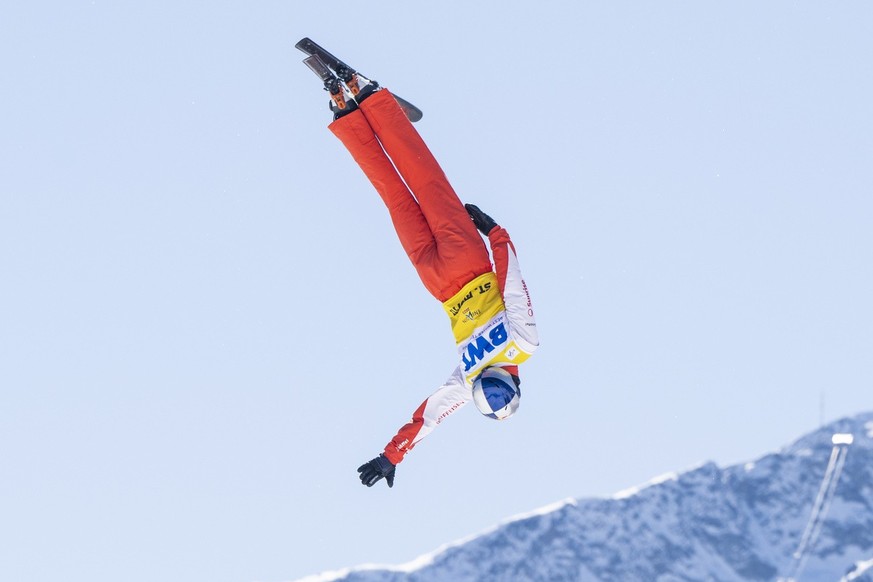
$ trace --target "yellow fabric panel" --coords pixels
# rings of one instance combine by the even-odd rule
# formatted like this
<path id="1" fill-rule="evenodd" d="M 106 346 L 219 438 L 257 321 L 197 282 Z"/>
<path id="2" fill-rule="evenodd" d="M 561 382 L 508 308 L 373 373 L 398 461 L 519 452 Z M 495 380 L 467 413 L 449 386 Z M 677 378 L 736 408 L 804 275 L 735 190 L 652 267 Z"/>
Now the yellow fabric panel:
<path id="1" fill-rule="evenodd" d="M 457 343 L 459 344 L 471 336 L 478 327 L 488 323 L 490 319 L 505 309 L 504 303 L 499 288 L 496 274 L 491 271 L 478 277 L 469 283 L 443 305 L 451 321 L 452 330 Z"/>
<path id="2" fill-rule="evenodd" d="M 507 364 L 516 365 L 520 364 L 528 359 L 531 355 L 519 349 L 515 342 L 509 342 L 509 345 L 498 354 L 489 357 L 475 368 L 472 372 L 465 371 L 464 376 L 465 382 L 470 386 L 477 376 L 482 372 L 485 367 L 501 364 Z"/>

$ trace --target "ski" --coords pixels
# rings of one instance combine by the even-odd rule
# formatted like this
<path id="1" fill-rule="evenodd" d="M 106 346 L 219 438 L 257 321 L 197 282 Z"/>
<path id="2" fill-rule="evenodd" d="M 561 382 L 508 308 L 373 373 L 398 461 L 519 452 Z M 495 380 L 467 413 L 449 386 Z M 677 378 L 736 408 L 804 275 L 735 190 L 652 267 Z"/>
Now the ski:
<path id="1" fill-rule="evenodd" d="M 325 65 L 334 72 L 336 76 L 346 85 L 354 97 L 361 91 L 360 79 L 364 79 L 369 82 L 375 82 L 365 76 L 307 37 L 305 37 L 296 43 L 294 46 L 311 57 L 315 56 Z M 398 96 L 393 95 L 411 122 L 418 122 L 423 116 L 422 111 L 410 102 Z M 316 71 L 316 74 L 322 75 Z"/>
<path id="2" fill-rule="evenodd" d="M 340 80 L 317 55 L 311 55 L 302 61 L 323 81 L 326 90 L 330 93 L 332 100 L 337 109 L 342 110 L 348 107 Z"/>

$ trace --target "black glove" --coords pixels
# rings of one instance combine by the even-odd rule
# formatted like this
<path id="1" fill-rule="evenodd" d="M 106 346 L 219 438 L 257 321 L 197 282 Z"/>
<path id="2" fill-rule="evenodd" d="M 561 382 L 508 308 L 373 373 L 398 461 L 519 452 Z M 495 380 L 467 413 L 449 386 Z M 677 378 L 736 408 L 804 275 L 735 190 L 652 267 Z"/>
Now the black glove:
<path id="1" fill-rule="evenodd" d="M 359 476 L 363 485 L 371 487 L 384 477 L 389 487 L 393 487 L 395 472 L 395 465 L 390 462 L 382 453 L 379 456 L 360 466 L 357 470 L 360 474 Z"/>
<path id="2" fill-rule="evenodd" d="M 465 207 L 473 222 L 477 229 L 483 234 L 487 236 L 493 228 L 497 226 L 497 223 L 489 216 L 483 212 L 476 206 L 472 204 L 466 204 Z"/>

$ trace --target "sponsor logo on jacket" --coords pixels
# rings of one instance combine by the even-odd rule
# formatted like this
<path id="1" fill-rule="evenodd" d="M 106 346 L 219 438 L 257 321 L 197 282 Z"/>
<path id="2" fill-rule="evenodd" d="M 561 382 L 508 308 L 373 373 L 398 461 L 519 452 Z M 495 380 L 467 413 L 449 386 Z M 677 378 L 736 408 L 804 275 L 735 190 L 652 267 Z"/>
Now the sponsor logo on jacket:
<path id="1" fill-rule="evenodd" d="M 436 419 L 435 424 L 439 424 L 445 419 L 457 410 L 464 402 L 455 402 L 449 409 L 444 412 Z"/>
<path id="2" fill-rule="evenodd" d="M 473 310 L 469 308 L 465 308 L 463 312 L 465 319 L 473 323 L 480 314 L 481 316 L 481 310 Z"/>
<path id="3" fill-rule="evenodd" d="M 492 353 L 497 347 L 506 343 L 509 339 L 505 325 L 502 321 L 495 326 L 484 331 L 480 334 L 470 338 L 463 350 L 462 357 L 465 372 L 470 370 L 479 363 L 487 360 L 487 354 Z"/>
<path id="4" fill-rule="evenodd" d="M 492 282 L 486 282 L 472 289 L 466 294 L 456 303 L 449 309 L 451 316 L 455 316 L 460 312 L 464 305 L 466 303 L 478 295 L 483 295 L 492 289 Z"/>

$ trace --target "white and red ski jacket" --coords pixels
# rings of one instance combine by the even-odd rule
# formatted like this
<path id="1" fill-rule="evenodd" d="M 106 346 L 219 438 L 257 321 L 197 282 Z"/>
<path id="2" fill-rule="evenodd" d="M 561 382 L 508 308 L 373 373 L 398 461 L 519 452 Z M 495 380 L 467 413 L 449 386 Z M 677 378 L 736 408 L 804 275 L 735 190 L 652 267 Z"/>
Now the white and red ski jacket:
<path id="1" fill-rule="evenodd" d="M 475 278 L 443 305 L 450 319 L 462 362 L 444 384 L 416 409 L 410 422 L 404 425 L 385 447 L 384 454 L 391 463 L 398 464 L 410 450 L 447 418 L 472 399 L 472 382 L 486 366 L 502 366 L 517 376 L 517 365 L 526 360 L 540 344 L 529 294 L 521 274 L 514 247 L 506 230 L 498 226 L 488 234 L 495 270 Z"/>

